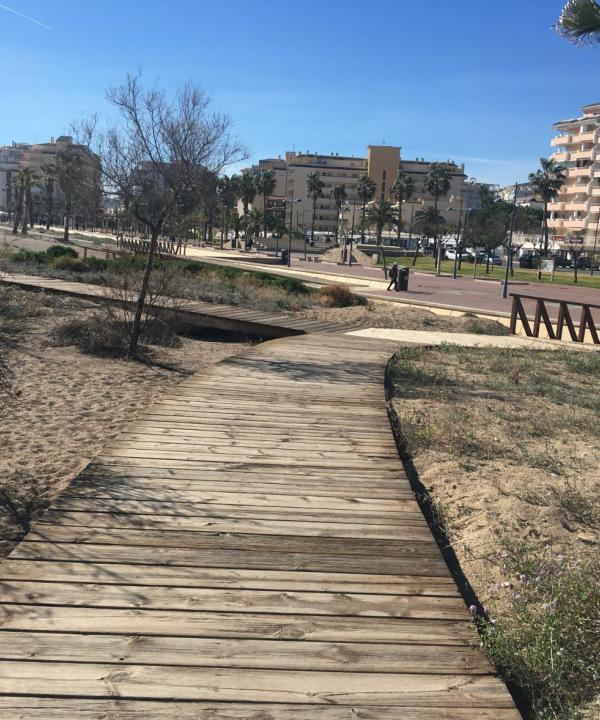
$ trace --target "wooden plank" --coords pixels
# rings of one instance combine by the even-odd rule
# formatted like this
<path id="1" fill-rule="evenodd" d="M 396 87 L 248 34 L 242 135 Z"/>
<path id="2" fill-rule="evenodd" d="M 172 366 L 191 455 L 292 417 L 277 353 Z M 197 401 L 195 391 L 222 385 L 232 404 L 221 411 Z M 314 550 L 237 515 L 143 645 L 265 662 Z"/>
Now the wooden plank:
<path id="1" fill-rule="evenodd" d="M 468 621 L 450 621 L 410 618 L 362 617 L 359 623 L 355 617 L 238 613 L 158 610 L 30 605 L 0 605 L 0 626 L 3 630 L 33 632 L 105 633 L 112 634 L 220 638 L 277 639 L 335 642 L 360 642 L 375 643 L 477 646 L 472 623 Z M 0 693 L 6 692 L 0 680 Z"/>
<path id="2" fill-rule="evenodd" d="M 431 710 L 426 707 L 419 708 L 403 706 L 350 706 L 290 704 L 265 704 L 215 703 L 187 702 L 133 701 L 116 698 L 95 699 L 31 697 L 0 697 L 0 714 L 12 720 L 95 720 L 187 720 L 306 720 L 310 717 L 319 720 L 400 720 L 432 720 Z M 515 708 L 463 708 L 435 708 L 435 720 L 522 720 Z"/>
<path id="3" fill-rule="evenodd" d="M 353 705 L 358 704 L 392 705 L 400 703 L 431 708 L 469 705 L 473 707 L 512 707 L 512 700 L 499 680 L 491 676 L 345 672 L 273 671 L 246 669 L 174 667 L 149 665 L 128 665 L 124 667 L 107 664 L 37 662 L 11 661 L 0 662 L 0 681 L 3 693 L 36 694 L 53 696 L 114 697 L 211 701 L 230 702 L 257 702 Z"/>
<path id="4" fill-rule="evenodd" d="M 194 589 L 171 587 L 167 590 L 153 586 L 107 585 L 96 584 L 17 581 L 0 581 L 3 603 L 97 607 L 190 610 L 220 612 L 300 614 L 314 615 L 388 617 L 454 620 L 464 620 L 468 618 L 465 606 L 460 598 L 432 597 L 389 595 L 294 592 L 290 591 L 283 593 L 277 591 L 205 588 Z"/>
<path id="5" fill-rule="evenodd" d="M 265 536 L 258 534 L 237 534 L 201 533 L 173 530 L 168 533 L 146 529 L 96 528 L 56 525 L 38 525 L 28 533 L 25 543 L 56 543 L 118 545 L 172 549 L 235 551 L 266 553 L 317 555 L 333 558 L 366 557 L 375 556 L 394 559 L 400 556 L 438 560 L 440 556 L 438 547 L 431 535 L 427 540 L 358 539 L 354 538 L 286 536 Z"/>
<path id="6" fill-rule="evenodd" d="M 76 582 L 104 584 L 121 584 L 171 586 L 191 588 L 202 587 L 342 593 L 360 593 L 459 597 L 458 591 L 454 582 L 450 576 L 442 577 L 399 576 L 387 575 L 308 572 L 289 570 L 284 571 L 250 570 L 243 568 L 224 569 L 220 568 L 182 567 L 68 562 L 52 561 L 16 560 L 11 557 L 0 564 L 0 580 L 33 580 L 53 582 Z"/>
<path id="7" fill-rule="evenodd" d="M 445 674 L 460 672 L 470 675 L 488 674 L 493 670 L 478 648 L 430 645 L 405 645 L 362 643 L 335 643 L 277 640 L 240 640 L 217 638 L 195 638 L 74 634 L 60 633 L 27 633 L 15 631 L 10 634 L 10 642 L 0 647 L 0 660 L 29 658 L 36 661 L 111 663 L 122 665 L 135 664 L 156 664 L 168 666 L 248 668 L 281 670 L 303 670 L 363 672 L 389 672 L 393 673 L 414 672 Z"/>
<path id="8" fill-rule="evenodd" d="M 38 525 L 52 524 L 56 525 L 111 529 L 120 528 L 161 530 L 163 532 L 170 532 L 174 530 L 187 530 L 195 532 L 232 533 L 349 538 L 429 540 L 431 536 L 430 531 L 425 522 L 412 520 L 405 522 L 400 526 L 390 525 L 380 527 L 350 523 L 317 523 L 293 521 L 272 521 L 243 519 L 183 517 L 176 515 L 139 515 L 108 513 L 80 512 L 64 512 L 53 510 L 48 512 L 38 521 Z"/>
<path id="9" fill-rule="evenodd" d="M 369 574 L 413 574 L 431 577 L 445 577 L 448 569 L 440 557 L 425 558 L 421 556 L 409 557 L 405 556 L 393 557 L 293 553 L 211 549 L 190 551 L 183 548 L 144 546 L 131 546 L 108 544 L 30 542 L 26 541 L 17 546 L 10 555 L 17 559 L 61 560 L 85 562 L 153 565 L 162 563 L 174 566 L 235 568 L 244 567 L 251 569 L 282 570 L 292 568 L 300 570 L 323 572 L 345 572 Z"/>
<path id="10" fill-rule="evenodd" d="M 96 498 L 92 500 L 85 498 L 63 496 L 58 497 L 53 506 L 56 510 L 85 511 L 92 509 L 97 512 L 103 511 L 112 513 L 117 512 L 136 514 L 170 514 L 184 517 L 225 518 L 246 518 L 291 521 L 295 518 L 325 524 L 332 522 L 356 523 L 368 525 L 391 525 L 396 526 L 409 520 L 418 521 L 422 520 L 422 515 L 419 510 L 403 513 L 362 513 L 350 510 L 321 510 L 317 513 L 313 510 L 304 510 L 295 508 L 277 507 L 263 508 L 259 505 L 251 506 L 227 505 L 207 505 L 199 503 L 189 503 L 161 501 L 143 501 L 139 500 Z"/>

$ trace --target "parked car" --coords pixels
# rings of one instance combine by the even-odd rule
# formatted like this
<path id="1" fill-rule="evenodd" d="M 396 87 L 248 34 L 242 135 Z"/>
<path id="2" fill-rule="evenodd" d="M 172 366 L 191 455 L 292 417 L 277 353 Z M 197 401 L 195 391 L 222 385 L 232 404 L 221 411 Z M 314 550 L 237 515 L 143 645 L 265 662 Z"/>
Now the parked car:
<path id="1" fill-rule="evenodd" d="M 477 260 L 477 263 L 485 262 L 487 257 L 486 253 L 480 250 L 474 251 L 473 249 L 469 249 L 466 251 L 468 256 L 467 258 L 468 262 L 473 263 Z"/>
<path id="2" fill-rule="evenodd" d="M 538 260 L 538 255 L 531 253 L 524 253 L 519 259 L 519 267 L 525 269 L 533 269 L 537 268 Z"/>
<path id="3" fill-rule="evenodd" d="M 465 250 L 459 251 L 454 247 L 446 247 L 445 251 L 446 259 L 452 260 L 459 259 L 463 261 L 469 261 L 471 255 Z"/>
<path id="4" fill-rule="evenodd" d="M 571 261 L 567 257 L 560 255 L 556 255 L 552 257 L 554 258 L 555 268 L 571 268 Z"/>

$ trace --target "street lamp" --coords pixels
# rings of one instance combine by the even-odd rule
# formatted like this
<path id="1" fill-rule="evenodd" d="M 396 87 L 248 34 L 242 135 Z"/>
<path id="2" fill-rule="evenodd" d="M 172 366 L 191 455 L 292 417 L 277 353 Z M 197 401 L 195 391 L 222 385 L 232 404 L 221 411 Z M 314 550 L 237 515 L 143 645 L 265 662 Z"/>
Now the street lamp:
<path id="1" fill-rule="evenodd" d="M 518 183 L 515 183 L 512 213 L 511 222 L 508 245 L 507 254 L 504 283 L 503 285 L 502 298 L 505 299 L 508 297 L 509 271 L 512 255 L 512 242 L 516 217 L 517 201 Z"/>
<path id="2" fill-rule="evenodd" d="M 290 225 L 288 235 L 288 249 L 287 266 L 291 268 L 292 242 L 293 229 L 294 227 L 293 218 L 294 204 L 302 202 L 301 198 L 294 199 L 293 194 L 293 186 L 291 200 L 283 199 L 285 204 L 290 204 Z"/>
<path id="3" fill-rule="evenodd" d="M 352 255 L 353 243 L 355 227 L 355 211 L 357 203 L 354 201 L 347 201 L 345 204 L 345 211 L 349 211 L 349 207 L 352 206 L 352 218 L 350 238 L 350 251 L 348 255 L 348 265 L 351 266 L 352 264 Z"/>

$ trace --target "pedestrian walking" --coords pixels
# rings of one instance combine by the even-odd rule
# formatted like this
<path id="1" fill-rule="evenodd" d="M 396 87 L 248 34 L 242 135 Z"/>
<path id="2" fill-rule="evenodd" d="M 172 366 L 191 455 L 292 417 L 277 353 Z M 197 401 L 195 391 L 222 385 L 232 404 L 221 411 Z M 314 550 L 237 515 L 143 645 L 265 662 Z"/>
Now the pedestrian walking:
<path id="1" fill-rule="evenodd" d="M 390 282 L 387 288 L 388 292 L 393 288 L 394 290 L 398 290 L 398 274 L 399 276 L 398 268 L 398 264 L 394 262 L 390 269 L 389 276 Z"/>

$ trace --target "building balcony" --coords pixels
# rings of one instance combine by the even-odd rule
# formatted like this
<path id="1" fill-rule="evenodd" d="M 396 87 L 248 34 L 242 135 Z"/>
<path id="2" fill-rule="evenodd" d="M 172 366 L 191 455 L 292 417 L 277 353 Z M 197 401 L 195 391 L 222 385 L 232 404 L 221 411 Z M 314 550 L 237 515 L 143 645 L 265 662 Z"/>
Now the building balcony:
<path id="1" fill-rule="evenodd" d="M 554 153 L 549 157 L 553 160 L 558 163 L 562 163 L 567 162 L 573 157 L 567 150 L 562 152 L 558 152 Z"/>
<path id="2" fill-rule="evenodd" d="M 584 133 L 576 134 L 572 136 L 572 142 L 593 142 L 594 138 L 595 132 L 591 131 L 593 132 L 588 132 Z"/>
<path id="3" fill-rule="evenodd" d="M 551 147 L 563 146 L 571 142 L 571 135 L 559 135 L 561 136 L 554 137 L 551 141 Z"/>
<path id="4" fill-rule="evenodd" d="M 562 226 L 566 229 L 582 229 L 586 227 L 586 221 L 583 219 L 564 219 L 562 222 Z"/>
<path id="5" fill-rule="evenodd" d="M 593 197 L 599 197 L 600 195 L 600 187 L 594 187 L 591 191 L 592 198 Z"/>
<path id="6" fill-rule="evenodd" d="M 587 202 L 564 202 L 564 210 L 569 212 L 582 211 L 584 212 L 587 211 Z"/>
<path id="7" fill-rule="evenodd" d="M 565 207 L 565 203 L 564 202 L 560 202 L 556 201 L 558 202 L 549 202 L 548 205 L 548 210 L 550 211 L 559 212 L 564 211 Z"/>
<path id="8" fill-rule="evenodd" d="M 570 155 L 570 160 L 587 159 L 591 159 L 594 148 L 588 148 L 583 150 L 573 151 L 566 154 Z"/>
<path id="9" fill-rule="evenodd" d="M 590 165 L 587 167 L 576 167 L 568 169 L 568 177 L 591 177 L 591 173 L 592 169 Z"/>

